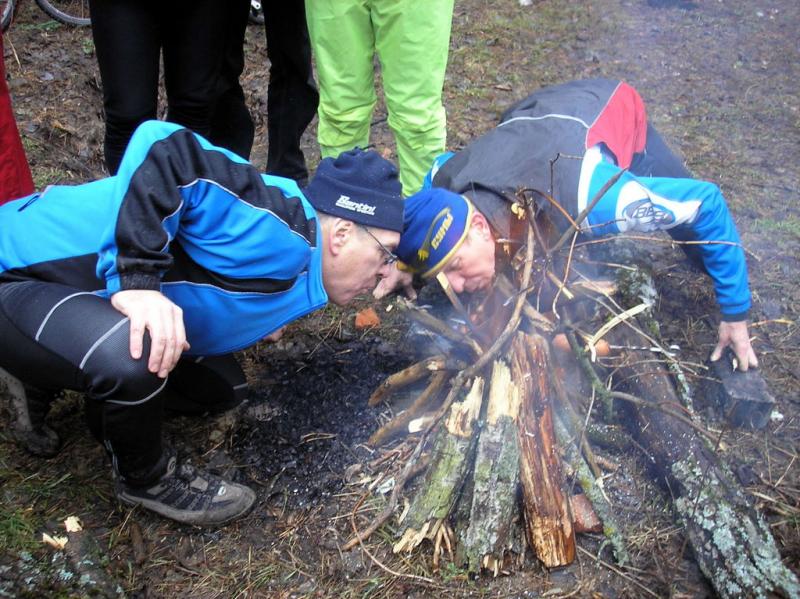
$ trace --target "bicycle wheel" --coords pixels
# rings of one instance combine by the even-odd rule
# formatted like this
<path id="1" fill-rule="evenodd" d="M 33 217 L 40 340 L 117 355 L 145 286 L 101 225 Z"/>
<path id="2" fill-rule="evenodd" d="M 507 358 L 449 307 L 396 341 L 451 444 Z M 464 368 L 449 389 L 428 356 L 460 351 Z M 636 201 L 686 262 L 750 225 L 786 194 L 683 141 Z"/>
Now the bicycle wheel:
<path id="1" fill-rule="evenodd" d="M 57 21 L 66 24 L 78 26 L 85 26 L 90 24 L 89 4 L 87 0 L 35 0 L 43 11 Z"/>
<path id="2" fill-rule="evenodd" d="M 2 31 L 6 31 L 12 22 L 15 10 L 15 0 L 0 0 L 0 26 Z"/>
<path id="3" fill-rule="evenodd" d="M 250 6 L 249 19 L 251 23 L 260 24 L 264 24 L 264 16 L 261 4 L 258 0 L 251 0 Z"/>

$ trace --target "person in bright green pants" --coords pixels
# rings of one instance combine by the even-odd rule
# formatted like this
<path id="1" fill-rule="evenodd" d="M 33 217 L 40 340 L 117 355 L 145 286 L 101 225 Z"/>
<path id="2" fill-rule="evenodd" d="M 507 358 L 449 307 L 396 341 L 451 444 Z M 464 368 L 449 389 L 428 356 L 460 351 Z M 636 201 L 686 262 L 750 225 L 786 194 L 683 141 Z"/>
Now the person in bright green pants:
<path id="1" fill-rule="evenodd" d="M 454 0 L 308 0 L 306 4 L 307 22 L 315 58 L 320 89 L 318 139 L 323 157 L 335 156 L 344 151 L 368 145 L 370 124 L 376 100 L 373 56 L 377 53 L 381 66 L 381 74 L 389 124 L 395 136 L 403 193 L 409 195 L 418 191 L 433 159 L 444 151 L 446 139 L 446 117 L 441 98 L 448 53 Z"/>

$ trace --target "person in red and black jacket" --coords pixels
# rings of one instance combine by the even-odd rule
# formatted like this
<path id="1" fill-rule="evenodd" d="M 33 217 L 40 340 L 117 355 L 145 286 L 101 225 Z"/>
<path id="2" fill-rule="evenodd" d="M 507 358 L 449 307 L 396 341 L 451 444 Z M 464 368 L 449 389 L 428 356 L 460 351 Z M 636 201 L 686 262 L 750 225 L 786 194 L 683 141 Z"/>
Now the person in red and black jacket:
<path id="1" fill-rule="evenodd" d="M 4 65 L 4 61 L 0 61 L 0 205 L 6 202 L 29 194 L 33 192 L 33 182 L 12 109 L 10 95 L 6 83 L 6 73 Z M 0 51 L 3 51 L 2 34 L 0 34 Z"/>

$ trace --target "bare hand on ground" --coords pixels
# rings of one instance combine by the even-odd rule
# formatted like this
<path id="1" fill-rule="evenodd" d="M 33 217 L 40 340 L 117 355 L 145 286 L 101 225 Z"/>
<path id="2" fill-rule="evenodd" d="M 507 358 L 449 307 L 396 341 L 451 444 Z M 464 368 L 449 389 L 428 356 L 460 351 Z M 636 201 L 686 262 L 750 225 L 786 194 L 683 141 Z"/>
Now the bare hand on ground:
<path id="1" fill-rule="evenodd" d="M 160 292 L 151 290 L 126 290 L 115 293 L 111 298 L 112 305 L 130 319 L 130 354 L 133 359 L 137 360 L 142 357 L 144 330 L 150 333 L 151 345 L 148 366 L 149 371 L 163 378 L 175 367 L 182 353 L 190 347 L 186 339 L 182 310 Z"/>
<path id="2" fill-rule="evenodd" d="M 401 288 L 406 297 L 411 300 L 416 299 L 417 294 L 412 285 L 413 275 L 409 273 L 402 271 L 394 264 L 390 270 L 388 276 L 381 279 L 373 292 L 374 299 L 380 299 L 394 292 Z"/>
<path id="3" fill-rule="evenodd" d="M 738 363 L 738 370 L 747 371 L 750 367 L 754 368 L 758 368 L 758 360 L 750 342 L 750 338 L 746 321 L 729 322 L 721 321 L 719 327 L 719 340 L 717 345 L 711 355 L 711 360 L 715 361 L 721 358 L 724 348 L 730 346 L 736 356 Z"/>

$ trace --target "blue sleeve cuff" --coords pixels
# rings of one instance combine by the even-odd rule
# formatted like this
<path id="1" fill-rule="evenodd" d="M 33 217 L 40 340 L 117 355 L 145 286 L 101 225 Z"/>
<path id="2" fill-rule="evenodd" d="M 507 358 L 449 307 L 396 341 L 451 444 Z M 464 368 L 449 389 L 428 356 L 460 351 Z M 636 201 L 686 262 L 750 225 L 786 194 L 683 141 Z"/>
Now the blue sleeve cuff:
<path id="1" fill-rule="evenodd" d="M 749 310 L 745 310 L 744 312 L 740 312 L 736 313 L 728 314 L 723 313 L 721 316 L 721 320 L 727 322 L 737 322 L 741 321 L 748 320 L 749 316 Z"/>

